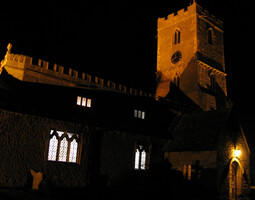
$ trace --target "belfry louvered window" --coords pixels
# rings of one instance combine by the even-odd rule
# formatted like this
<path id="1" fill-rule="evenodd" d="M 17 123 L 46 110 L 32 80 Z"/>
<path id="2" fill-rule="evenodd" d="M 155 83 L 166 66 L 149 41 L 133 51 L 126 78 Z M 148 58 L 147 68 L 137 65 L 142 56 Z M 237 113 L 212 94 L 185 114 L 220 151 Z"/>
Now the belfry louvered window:
<path id="1" fill-rule="evenodd" d="M 180 30 L 175 30 L 174 35 L 174 39 L 173 43 L 175 44 L 179 44 L 181 40 L 181 34 Z"/>
<path id="2" fill-rule="evenodd" d="M 80 139 L 78 134 L 65 132 L 63 131 L 59 131 L 51 130 L 50 132 L 50 136 L 48 152 L 48 161 L 67 162 L 74 163 L 78 163 L 78 152 Z"/>
<path id="3" fill-rule="evenodd" d="M 211 45 L 213 45 L 213 30 L 210 28 L 208 31 L 208 43 Z"/>

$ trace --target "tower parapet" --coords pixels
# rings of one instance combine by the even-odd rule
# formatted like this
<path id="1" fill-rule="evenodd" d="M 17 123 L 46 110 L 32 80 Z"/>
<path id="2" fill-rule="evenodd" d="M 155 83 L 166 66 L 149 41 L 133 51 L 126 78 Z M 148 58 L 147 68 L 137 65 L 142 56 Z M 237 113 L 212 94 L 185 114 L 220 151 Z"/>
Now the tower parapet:
<path id="1" fill-rule="evenodd" d="M 162 27 L 164 27 L 168 25 L 170 21 L 171 24 L 176 21 L 179 21 L 181 19 L 188 17 L 188 16 L 196 14 L 196 3 L 194 3 L 189 6 L 180 10 L 170 14 L 167 16 L 162 18 L 158 18 L 158 29 L 160 29 L 162 25 Z"/>
<path id="2" fill-rule="evenodd" d="M 85 73 L 80 73 L 76 70 L 71 68 L 66 68 L 62 66 L 54 63 L 52 66 L 49 62 L 39 59 L 37 60 L 25 55 L 11 53 L 9 48 L 6 54 L 4 60 L 1 61 L 0 72 L 1 74 L 2 68 L 5 68 L 9 74 L 18 79 L 22 81 L 42 83 L 45 84 L 59 85 L 63 86 L 85 88 L 96 88 L 102 90 L 112 91 L 122 93 L 138 96 L 142 96 L 147 97 L 154 98 L 155 95 L 141 90 L 135 90 L 121 84 L 113 82 L 109 80 L 106 81 L 102 78 Z"/>
<path id="3" fill-rule="evenodd" d="M 182 20 L 193 15 L 198 15 L 196 16 L 202 17 L 207 20 L 211 23 L 220 28 L 223 30 L 223 23 L 220 19 L 216 18 L 213 14 L 211 14 L 206 10 L 200 6 L 195 2 L 193 3 L 187 7 L 173 13 L 172 13 L 165 17 L 161 18 L 158 19 L 158 29 L 160 29 L 162 27 L 166 28 L 165 27 L 168 23 L 172 24 L 176 21 Z"/>

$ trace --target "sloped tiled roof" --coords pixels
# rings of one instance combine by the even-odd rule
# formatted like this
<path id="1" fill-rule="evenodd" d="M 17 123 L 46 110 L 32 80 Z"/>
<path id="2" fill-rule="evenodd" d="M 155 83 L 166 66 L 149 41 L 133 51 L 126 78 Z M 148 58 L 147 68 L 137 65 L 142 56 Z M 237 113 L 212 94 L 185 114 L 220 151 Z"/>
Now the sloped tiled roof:
<path id="1" fill-rule="evenodd" d="M 210 111 L 206 112 L 195 112 L 183 114 L 182 116 L 179 116 L 179 119 L 175 120 L 174 124 L 171 125 L 173 140 L 169 141 L 167 145 L 165 146 L 165 150 L 169 152 L 186 151 L 197 151 L 216 150 L 216 144 L 218 136 L 224 127 L 227 121 L 229 115 L 229 111 Z"/>

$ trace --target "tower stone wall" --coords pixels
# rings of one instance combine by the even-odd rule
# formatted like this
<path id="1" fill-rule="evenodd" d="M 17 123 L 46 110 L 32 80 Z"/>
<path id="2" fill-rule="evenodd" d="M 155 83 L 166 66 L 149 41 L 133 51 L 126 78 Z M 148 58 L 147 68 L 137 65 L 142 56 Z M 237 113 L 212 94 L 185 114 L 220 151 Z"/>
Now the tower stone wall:
<path id="1" fill-rule="evenodd" d="M 225 66 L 224 55 L 223 30 L 223 23 L 194 2 L 188 7 L 167 16 L 167 17 L 158 19 L 158 43 L 157 66 L 157 81 L 156 98 L 165 97 L 170 93 L 170 83 L 172 82 L 198 105 L 204 110 L 218 109 L 217 108 L 215 89 L 216 85 L 219 86 L 225 95 L 227 95 Z M 180 33 L 180 41 L 176 40 L 176 31 Z"/>

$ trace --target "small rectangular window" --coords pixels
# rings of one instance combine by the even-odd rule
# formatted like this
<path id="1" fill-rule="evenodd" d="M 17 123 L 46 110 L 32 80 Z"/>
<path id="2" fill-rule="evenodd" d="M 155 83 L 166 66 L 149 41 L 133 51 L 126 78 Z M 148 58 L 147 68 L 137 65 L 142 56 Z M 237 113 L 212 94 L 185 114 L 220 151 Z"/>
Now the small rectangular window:
<path id="1" fill-rule="evenodd" d="M 138 115 L 137 114 L 137 110 L 134 110 L 134 116 L 136 119 Z"/>
<path id="2" fill-rule="evenodd" d="M 91 107 L 91 99 L 87 99 L 87 107 Z"/>
<path id="3" fill-rule="evenodd" d="M 138 118 L 142 118 L 142 113 L 141 115 L 142 111 L 139 110 L 138 113 Z"/>
<path id="4" fill-rule="evenodd" d="M 145 119 L 145 111 L 137 110 L 135 108 L 134 113 L 134 117 L 137 118 L 141 119 Z"/>
<path id="5" fill-rule="evenodd" d="M 92 100 L 88 98 L 80 96 L 77 96 L 77 105 L 84 107 L 91 107 Z"/>
<path id="6" fill-rule="evenodd" d="M 77 105 L 81 105 L 81 96 L 77 96 Z"/>
<path id="7" fill-rule="evenodd" d="M 82 99 L 82 106 L 84 106 L 85 108 L 86 104 L 86 98 L 84 96 Z"/>
<path id="8" fill-rule="evenodd" d="M 146 112 L 142 111 L 142 119 L 145 119 L 145 113 Z"/>

